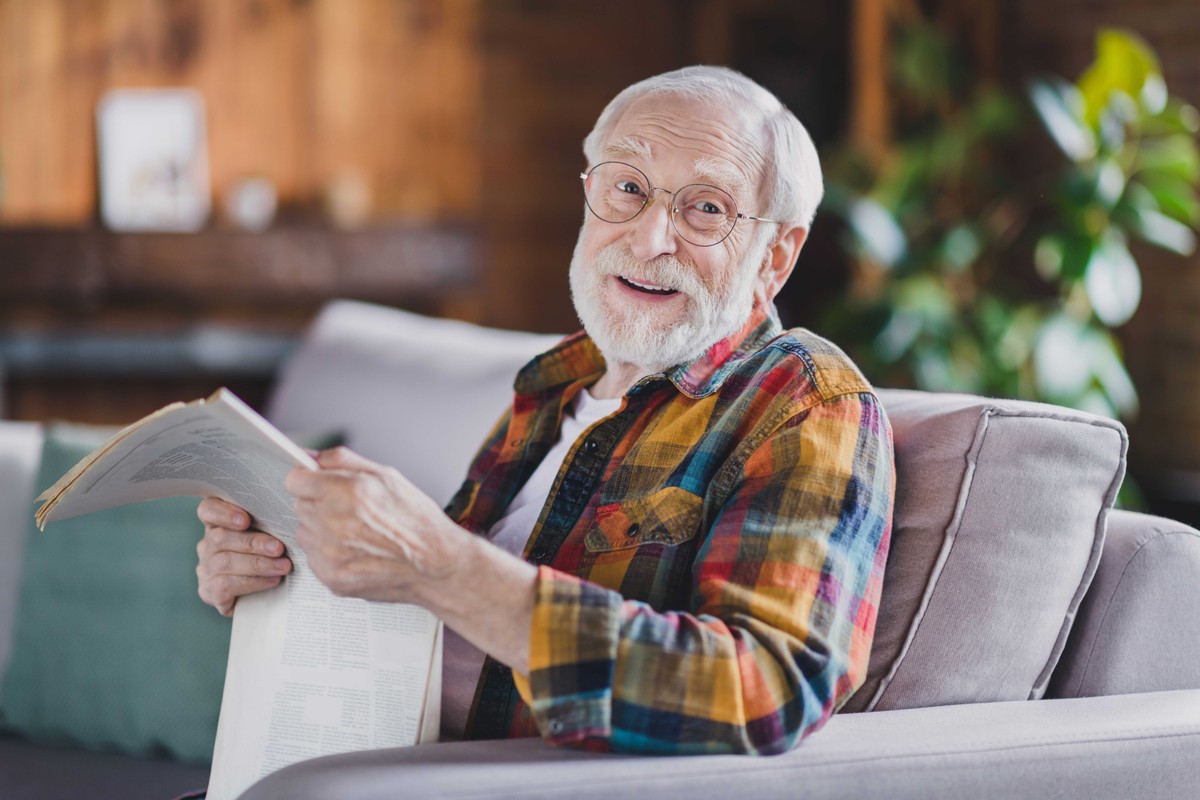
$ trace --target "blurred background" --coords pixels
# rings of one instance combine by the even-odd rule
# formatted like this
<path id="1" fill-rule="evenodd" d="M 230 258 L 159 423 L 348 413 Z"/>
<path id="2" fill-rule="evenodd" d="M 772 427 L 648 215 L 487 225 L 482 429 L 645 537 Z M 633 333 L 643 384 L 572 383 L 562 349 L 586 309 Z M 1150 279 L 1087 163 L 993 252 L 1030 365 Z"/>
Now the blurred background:
<path id="1" fill-rule="evenodd" d="M 785 325 L 811 327 L 847 348 L 878 384 L 1047 400 L 1121 418 L 1131 429 L 1131 481 L 1123 499 L 1198 524 L 1200 506 L 1200 257 L 1196 253 L 1200 63 L 1200 5 L 1191 0 L 990 0 L 963 3 L 904 0 L 611 0 L 595 3 L 542 0 L 0 0 L 0 418 L 126 423 L 174 399 L 192 399 L 227 384 L 254 405 L 263 402 L 275 369 L 315 311 L 330 298 L 350 297 L 507 328 L 563 332 L 577 327 L 567 291 L 567 265 L 582 214 L 580 142 L 609 98 L 640 78 L 689 63 L 726 63 L 769 87 L 804 120 L 823 155 L 829 192 L 795 274 L 778 301 Z"/>

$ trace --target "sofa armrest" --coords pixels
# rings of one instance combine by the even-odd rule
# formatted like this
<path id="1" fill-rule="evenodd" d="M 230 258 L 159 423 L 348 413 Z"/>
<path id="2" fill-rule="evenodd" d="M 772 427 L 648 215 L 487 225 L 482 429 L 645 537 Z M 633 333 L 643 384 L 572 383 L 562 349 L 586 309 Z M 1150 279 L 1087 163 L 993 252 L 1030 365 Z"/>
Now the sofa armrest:
<path id="1" fill-rule="evenodd" d="M 1126 511 L 1115 511 L 1109 516 L 1107 535 L 1098 570 L 1085 597 L 1049 689 L 1049 697 L 1075 697 L 1200 688 L 1200 531 L 1172 520 Z"/>
<path id="2" fill-rule="evenodd" d="M 241 800 L 389 800 L 393 798 L 533 798 L 699 800 L 706 798 L 888 798 L 892 800 L 948 800 L 973 797 L 1055 797 L 1061 800 L 1119 800 L 1194 796 L 1194 765 L 1200 754 L 1200 690 L 1125 696 L 972 704 L 835 715 L 823 729 L 789 752 L 770 757 L 725 755 L 660 757 L 591 753 L 547 746 L 539 739 L 457 742 L 351 753 L 297 763 L 263 779 L 241 796 Z"/>
<path id="3" fill-rule="evenodd" d="M 42 438 L 42 426 L 31 422 L 0 421 L 0 678 L 2 678 L 10 656 L 15 610 L 20 583 L 21 565 L 25 539 L 32 521 L 34 488 L 34 480 L 40 457 Z"/>

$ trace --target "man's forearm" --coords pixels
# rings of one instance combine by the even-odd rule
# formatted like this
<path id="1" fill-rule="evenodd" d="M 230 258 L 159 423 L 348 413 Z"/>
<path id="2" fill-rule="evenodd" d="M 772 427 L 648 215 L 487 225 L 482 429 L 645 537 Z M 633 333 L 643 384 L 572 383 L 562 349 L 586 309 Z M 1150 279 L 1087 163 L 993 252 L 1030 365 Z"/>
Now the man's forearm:
<path id="1" fill-rule="evenodd" d="M 461 560 L 458 568 L 444 579 L 421 584 L 418 602 L 430 610 L 466 640 L 494 658 L 522 674 L 528 673 L 530 629 L 534 603 L 537 568 L 482 539 L 456 527 L 446 535 L 462 536 Z"/>

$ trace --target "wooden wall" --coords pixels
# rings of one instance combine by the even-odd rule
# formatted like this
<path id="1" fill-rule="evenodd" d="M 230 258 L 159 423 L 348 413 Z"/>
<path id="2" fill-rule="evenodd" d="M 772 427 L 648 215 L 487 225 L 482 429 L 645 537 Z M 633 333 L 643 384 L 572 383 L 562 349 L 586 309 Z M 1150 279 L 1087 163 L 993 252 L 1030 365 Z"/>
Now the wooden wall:
<path id="1" fill-rule="evenodd" d="M 231 182 L 246 175 L 264 175 L 274 181 L 284 203 L 317 203 L 330 182 L 349 172 L 370 184 L 376 218 L 474 218 L 479 214 L 482 63 L 477 43 L 481 3 L 477 0 L 0 0 L 0 169 L 4 184 L 0 223 L 86 224 L 96 216 L 95 106 L 103 91 L 113 87 L 188 86 L 200 90 L 206 99 L 210 164 L 215 197 L 219 199 Z"/>
<path id="2" fill-rule="evenodd" d="M 578 174 L 585 165 L 581 143 L 602 109 L 617 92 L 636 80 L 677 66 L 687 48 L 678 3 L 613 0 L 603 3 L 572 3 L 501 0 L 484 5 L 481 45 L 485 66 L 483 219 L 486 264 L 479 317 L 493 325 L 549 331 L 570 331 L 578 327 L 569 296 L 567 277 L 569 262 L 584 209 Z"/>

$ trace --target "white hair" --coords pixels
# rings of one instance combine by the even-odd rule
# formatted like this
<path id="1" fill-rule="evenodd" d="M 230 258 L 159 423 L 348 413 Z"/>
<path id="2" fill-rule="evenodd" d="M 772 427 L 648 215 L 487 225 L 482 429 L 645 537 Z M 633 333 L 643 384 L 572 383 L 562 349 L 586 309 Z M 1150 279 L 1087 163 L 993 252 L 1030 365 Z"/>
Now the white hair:
<path id="1" fill-rule="evenodd" d="M 765 150 L 762 185 L 766 190 L 766 208 L 755 215 L 809 228 L 824 193 L 822 173 L 816 149 L 805 127 L 771 92 L 739 72 L 725 67 L 707 66 L 690 66 L 649 78 L 632 85 L 620 92 L 601 113 L 593 129 L 584 140 L 583 150 L 591 166 L 600 162 L 609 134 L 628 107 L 644 97 L 667 94 L 714 105 L 746 104 L 761 112 Z"/>

